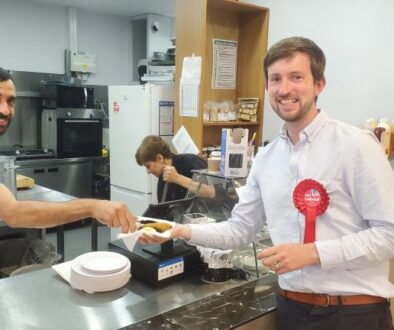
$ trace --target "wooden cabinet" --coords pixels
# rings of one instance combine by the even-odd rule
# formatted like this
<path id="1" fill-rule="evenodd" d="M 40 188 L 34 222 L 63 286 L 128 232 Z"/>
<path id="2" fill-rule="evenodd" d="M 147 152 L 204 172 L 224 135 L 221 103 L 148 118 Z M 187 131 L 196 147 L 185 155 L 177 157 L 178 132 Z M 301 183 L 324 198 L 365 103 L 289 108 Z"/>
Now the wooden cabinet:
<path id="1" fill-rule="evenodd" d="M 220 144 L 222 127 L 242 127 L 249 128 L 250 137 L 256 131 L 256 143 L 260 145 L 262 137 L 263 112 L 265 85 L 265 81 L 263 69 L 263 61 L 267 50 L 268 16 L 269 12 L 267 8 L 234 0 L 177 0 L 176 9 L 176 74 L 175 131 L 184 125 L 200 150 L 203 146 L 216 145 Z M 234 121 L 230 122 L 203 122 L 203 106 L 206 101 L 215 101 L 232 100 L 236 104 L 238 97 L 259 97 L 257 122 Z M 238 44 L 237 55 L 237 62 L 236 85 L 235 89 L 211 89 L 213 58 L 213 39 L 235 40 Z M 184 57 L 193 56 L 202 56 L 202 66 L 198 117 L 186 117 L 180 116 L 179 88 L 183 61 Z"/>

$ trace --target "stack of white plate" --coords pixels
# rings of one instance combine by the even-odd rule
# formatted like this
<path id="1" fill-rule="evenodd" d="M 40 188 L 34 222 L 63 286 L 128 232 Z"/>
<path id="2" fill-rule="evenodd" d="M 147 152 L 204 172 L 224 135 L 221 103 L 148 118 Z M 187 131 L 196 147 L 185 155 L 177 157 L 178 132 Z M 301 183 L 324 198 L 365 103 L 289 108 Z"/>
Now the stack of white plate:
<path id="1" fill-rule="evenodd" d="M 86 291 L 87 292 L 103 292 L 117 289 L 125 285 L 129 280 L 131 276 L 130 271 L 130 263 L 129 259 L 118 253 L 103 251 L 86 253 L 74 259 L 71 265 L 71 272 L 70 283 L 73 288 Z"/>

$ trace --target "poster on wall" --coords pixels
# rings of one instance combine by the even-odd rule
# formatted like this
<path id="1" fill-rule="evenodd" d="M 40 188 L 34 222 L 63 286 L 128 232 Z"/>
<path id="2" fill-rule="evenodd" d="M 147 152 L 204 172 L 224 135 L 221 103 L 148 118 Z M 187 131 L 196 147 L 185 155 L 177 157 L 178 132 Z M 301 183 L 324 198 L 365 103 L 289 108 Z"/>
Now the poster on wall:
<path id="1" fill-rule="evenodd" d="M 192 55 L 194 56 L 184 58 L 183 61 L 182 74 L 181 74 L 179 94 L 180 108 L 180 116 L 193 117 L 198 117 L 199 99 L 199 92 L 201 76 L 201 67 L 202 59 L 200 56 L 196 56 Z"/>
<path id="2" fill-rule="evenodd" d="M 235 89 L 236 85 L 237 56 L 237 41 L 231 40 L 213 39 L 213 50 L 212 73 L 212 89 Z"/>
<path id="3" fill-rule="evenodd" d="M 172 101 L 159 101 L 159 136 L 173 136 L 174 134 L 174 102 Z"/>

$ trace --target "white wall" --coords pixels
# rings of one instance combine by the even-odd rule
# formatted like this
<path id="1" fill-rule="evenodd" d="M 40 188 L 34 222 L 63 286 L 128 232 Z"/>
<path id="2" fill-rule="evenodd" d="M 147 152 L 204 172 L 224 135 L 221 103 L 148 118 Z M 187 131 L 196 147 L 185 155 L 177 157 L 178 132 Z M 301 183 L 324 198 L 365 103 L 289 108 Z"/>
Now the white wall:
<path id="1" fill-rule="evenodd" d="M 0 8 L 1 16 L 0 23 L 1 39 L 0 66 L 6 69 L 37 72 L 60 73 L 64 73 L 64 50 L 68 44 L 68 16 L 66 7 L 47 5 L 20 0 L 0 0 Z"/>
<path id="2" fill-rule="evenodd" d="M 130 53 L 131 49 L 131 40 L 130 19 L 118 16 L 99 14 L 86 11 L 78 10 L 77 18 L 78 42 L 78 46 L 79 50 L 96 54 L 96 73 L 91 75 L 89 79 L 89 84 L 100 84 L 107 85 L 114 84 L 118 85 L 125 84 L 129 84 L 132 80 L 131 65 L 131 57 Z"/>
<path id="3" fill-rule="evenodd" d="M 333 0 L 329 1 L 319 0 L 247 0 L 249 2 L 261 5 L 270 9 L 268 46 L 283 38 L 293 36 L 304 36 L 312 39 L 323 49 L 327 58 L 326 76 L 327 86 L 319 98 L 318 106 L 326 110 L 330 116 L 354 125 L 358 125 L 366 119 L 372 117 L 394 119 L 394 105 L 392 98 L 394 91 L 394 45 L 391 41 L 394 28 L 394 2 L 390 0 Z M 273 139 L 279 130 L 281 122 L 273 112 L 266 98 L 263 133 L 264 139 Z"/>
<path id="4" fill-rule="evenodd" d="M 1 39 L 0 66 L 7 69 L 35 72 L 57 73 L 64 74 L 64 50 L 69 47 L 69 19 L 67 7 L 24 0 L 0 0 L 0 10 L 1 16 L 0 23 Z M 97 66 L 97 72 L 88 79 L 88 84 L 127 84 L 131 81 L 130 68 L 130 20 L 125 17 L 115 16 L 95 13 L 77 9 L 77 40 L 78 50 L 96 54 Z"/>

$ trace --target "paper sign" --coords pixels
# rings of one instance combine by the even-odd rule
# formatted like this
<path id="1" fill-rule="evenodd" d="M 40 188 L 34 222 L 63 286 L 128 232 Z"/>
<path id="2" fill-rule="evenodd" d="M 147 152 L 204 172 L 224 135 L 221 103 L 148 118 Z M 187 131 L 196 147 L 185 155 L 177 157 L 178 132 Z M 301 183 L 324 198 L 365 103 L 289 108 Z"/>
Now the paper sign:
<path id="1" fill-rule="evenodd" d="M 183 60 L 182 72 L 180 82 L 179 96 L 180 104 L 180 116 L 198 117 L 199 99 L 199 89 L 201 78 L 201 68 L 202 58 L 199 56 L 193 56 L 191 57 L 185 57 Z"/>
<path id="2" fill-rule="evenodd" d="M 200 152 L 199 151 L 196 145 L 192 139 L 184 126 L 182 126 L 175 135 L 172 140 L 172 143 L 178 154 L 189 153 L 193 154 L 197 154 Z"/>
<path id="3" fill-rule="evenodd" d="M 237 56 L 237 41 L 229 40 L 213 39 L 213 57 L 212 80 L 212 89 L 235 89 L 236 85 Z"/>

